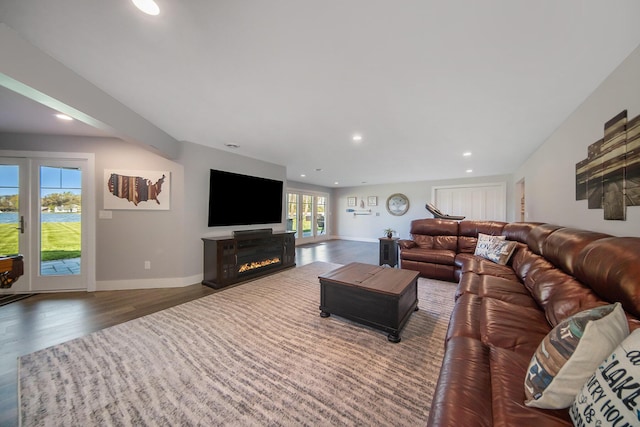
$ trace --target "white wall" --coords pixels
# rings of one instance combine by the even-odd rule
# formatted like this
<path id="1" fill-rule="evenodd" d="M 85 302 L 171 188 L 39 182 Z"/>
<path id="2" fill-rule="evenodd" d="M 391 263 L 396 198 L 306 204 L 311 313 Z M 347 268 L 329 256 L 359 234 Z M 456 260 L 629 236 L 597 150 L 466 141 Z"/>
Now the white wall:
<path id="1" fill-rule="evenodd" d="M 379 237 L 383 237 L 383 230 L 389 227 L 397 231 L 396 235 L 402 238 L 409 238 L 410 222 L 415 219 L 429 218 L 433 217 L 425 208 L 426 202 L 431 202 L 432 190 L 434 186 L 462 185 L 503 182 L 507 183 L 507 221 L 515 221 L 515 204 L 513 194 L 513 183 L 510 175 L 499 175 L 495 176 L 432 181 L 423 181 L 381 185 L 361 186 L 335 189 L 333 197 L 335 230 L 333 234 L 344 239 L 371 241 L 377 242 Z M 386 199 L 394 193 L 401 193 L 407 196 L 410 202 L 409 210 L 402 216 L 390 215 L 386 209 Z M 356 215 L 346 212 L 348 196 L 356 196 L 359 210 L 360 200 L 365 199 L 365 209 L 371 209 L 371 215 Z M 377 196 L 378 200 L 377 206 L 367 206 L 367 196 Z"/>
<path id="2" fill-rule="evenodd" d="M 603 137 L 604 123 L 626 108 L 630 119 L 640 114 L 640 47 L 638 47 L 583 103 L 542 145 L 514 174 L 514 182 L 525 178 L 526 220 L 545 222 L 602 232 L 620 236 L 640 236 L 640 206 L 627 207 L 627 221 L 604 221 L 602 209 L 587 209 L 587 200 L 575 201 L 575 164 L 587 157 L 587 146 Z"/>

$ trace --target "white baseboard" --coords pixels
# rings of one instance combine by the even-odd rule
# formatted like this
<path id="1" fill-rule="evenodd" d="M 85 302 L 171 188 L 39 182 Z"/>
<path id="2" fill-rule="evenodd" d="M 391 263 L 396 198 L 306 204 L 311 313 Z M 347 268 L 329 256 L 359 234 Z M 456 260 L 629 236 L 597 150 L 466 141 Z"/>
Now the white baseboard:
<path id="1" fill-rule="evenodd" d="M 379 239 L 366 238 L 354 237 L 347 237 L 339 236 L 341 237 L 337 237 L 341 240 L 358 241 L 365 242 L 378 243 L 379 241 Z"/>
<path id="2" fill-rule="evenodd" d="M 204 275 L 201 274 L 191 276 L 182 278 L 164 278 L 148 279 L 126 280 L 100 281 L 96 281 L 96 290 L 99 291 L 124 290 L 145 289 L 182 287 L 201 283 Z"/>

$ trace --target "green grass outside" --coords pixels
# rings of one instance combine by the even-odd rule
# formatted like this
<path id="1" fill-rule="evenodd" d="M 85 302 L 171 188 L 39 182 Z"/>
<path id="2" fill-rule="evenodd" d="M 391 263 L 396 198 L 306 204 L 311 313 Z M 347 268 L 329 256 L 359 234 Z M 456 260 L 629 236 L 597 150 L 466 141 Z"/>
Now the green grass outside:
<path id="1" fill-rule="evenodd" d="M 64 259 L 79 257 L 81 253 L 81 222 L 51 222 L 42 224 L 42 250 L 41 257 L 42 261 L 46 261 Z M 18 230 L 15 229 L 18 224 L 0 224 L 0 254 L 9 255 L 18 253 Z"/>

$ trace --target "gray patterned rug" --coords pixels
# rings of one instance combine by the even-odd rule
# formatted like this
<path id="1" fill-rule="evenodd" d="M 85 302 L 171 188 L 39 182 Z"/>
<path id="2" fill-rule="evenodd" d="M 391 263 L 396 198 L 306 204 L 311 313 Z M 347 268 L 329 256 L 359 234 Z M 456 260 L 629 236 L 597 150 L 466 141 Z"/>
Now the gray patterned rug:
<path id="1" fill-rule="evenodd" d="M 339 266 L 327 263 L 313 263 L 247 283 L 24 356 L 19 359 L 20 419 L 23 426 L 44 425 L 77 426 L 109 425 L 164 426 L 189 425 L 313 425 L 420 425 L 426 421 L 443 354 L 443 342 L 453 301 L 454 284 L 419 278 L 419 311 L 414 312 L 401 334 L 403 340 L 397 344 L 388 343 L 385 333 L 334 316 L 324 319 L 319 316 L 319 275 Z"/>

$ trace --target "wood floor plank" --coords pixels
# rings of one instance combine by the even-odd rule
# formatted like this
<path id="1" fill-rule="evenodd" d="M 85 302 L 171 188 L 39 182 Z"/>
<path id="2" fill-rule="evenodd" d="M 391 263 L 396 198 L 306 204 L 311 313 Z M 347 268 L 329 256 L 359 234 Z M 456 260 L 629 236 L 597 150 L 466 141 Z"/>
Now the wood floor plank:
<path id="1" fill-rule="evenodd" d="M 186 287 L 124 291 L 72 292 L 41 294 L 0 307 L 0 426 L 18 426 L 17 357 L 115 325 L 180 304 L 220 291 L 198 284 Z M 378 243 L 337 240 L 330 240 L 296 247 L 296 264 L 300 266 L 317 261 L 344 264 L 355 262 L 378 264 Z"/>

